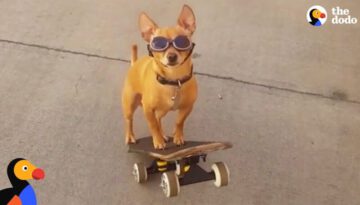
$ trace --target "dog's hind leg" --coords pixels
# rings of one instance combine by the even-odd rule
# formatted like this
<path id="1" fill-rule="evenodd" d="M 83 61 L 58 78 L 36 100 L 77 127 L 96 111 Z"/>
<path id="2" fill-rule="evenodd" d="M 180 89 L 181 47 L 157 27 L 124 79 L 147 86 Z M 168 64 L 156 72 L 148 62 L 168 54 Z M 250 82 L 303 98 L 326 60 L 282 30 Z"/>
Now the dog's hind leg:
<path id="1" fill-rule="evenodd" d="M 131 91 L 131 88 L 125 86 L 122 96 L 122 103 L 123 113 L 125 121 L 125 131 L 126 129 L 125 138 L 125 143 L 127 144 L 132 143 L 136 143 L 135 134 L 134 136 L 133 127 L 133 114 L 140 103 L 141 99 L 141 98 L 140 94 L 137 94 Z"/>

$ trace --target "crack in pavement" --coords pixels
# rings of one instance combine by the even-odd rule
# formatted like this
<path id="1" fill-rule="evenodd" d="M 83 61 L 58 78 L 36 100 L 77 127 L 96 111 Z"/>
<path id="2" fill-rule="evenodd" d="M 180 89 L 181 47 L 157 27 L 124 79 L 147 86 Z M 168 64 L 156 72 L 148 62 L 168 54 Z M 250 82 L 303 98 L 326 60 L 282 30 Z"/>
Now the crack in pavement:
<path id="1" fill-rule="evenodd" d="M 208 78 L 213 78 L 230 81 L 243 84 L 271 89 L 281 90 L 282 91 L 294 93 L 302 95 L 307 95 L 322 98 L 339 101 L 345 102 L 349 103 L 360 104 L 360 101 L 353 100 L 347 99 L 340 99 L 337 97 L 329 96 L 317 93 L 310 92 L 292 89 L 288 88 L 278 87 L 276 86 L 263 84 L 254 82 L 246 81 L 234 78 L 233 77 L 221 76 L 205 73 L 198 72 L 194 72 L 196 75 L 210 77 Z"/>
<path id="2" fill-rule="evenodd" d="M 82 55 L 83 56 L 99 58 L 109 60 L 119 61 L 123 62 L 130 63 L 130 60 L 112 57 L 104 56 L 95 54 L 91 54 L 82 52 L 69 50 L 57 48 L 54 48 L 42 45 L 26 43 L 22 42 L 0 39 L 0 42 L 12 44 L 25 46 L 29 47 L 33 47 L 41 49 L 49 50 L 58 52 L 67 53 L 78 55 Z"/>
<path id="3" fill-rule="evenodd" d="M 273 85 L 269 85 L 253 82 L 237 79 L 233 77 L 226 76 L 222 76 L 206 73 L 198 72 L 194 72 L 194 74 L 211 78 L 229 81 L 253 86 L 265 88 L 278 90 L 288 92 L 321 98 L 332 100 L 339 101 L 356 104 L 360 104 L 360 101 L 353 100 L 349 99 L 340 99 L 335 96 L 329 96 L 322 94 L 304 91 L 287 88 L 274 86 Z M 0 39 L 0 42 L 11 44 L 19 45 L 36 48 L 59 52 L 77 55 L 82 55 L 82 56 L 98 58 L 103 59 L 123 62 L 130 63 L 130 60 L 121 58 L 118 58 L 87 53 L 82 52 L 63 49 L 50 47 L 42 45 L 27 43 L 9 40 L 4 39 Z"/>

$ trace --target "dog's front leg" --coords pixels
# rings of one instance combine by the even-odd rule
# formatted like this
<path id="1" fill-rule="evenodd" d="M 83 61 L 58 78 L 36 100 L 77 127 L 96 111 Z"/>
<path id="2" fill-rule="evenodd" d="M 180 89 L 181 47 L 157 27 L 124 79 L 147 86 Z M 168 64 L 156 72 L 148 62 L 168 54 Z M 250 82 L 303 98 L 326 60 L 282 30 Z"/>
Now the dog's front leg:
<path id="1" fill-rule="evenodd" d="M 163 138 L 165 142 L 168 142 L 169 139 L 168 138 L 165 134 L 162 128 L 161 118 L 158 117 L 158 123 L 160 131 L 162 134 Z"/>
<path id="2" fill-rule="evenodd" d="M 152 135 L 154 148 L 157 149 L 164 149 L 166 145 L 166 144 L 162 135 L 162 131 L 160 129 L 159 121 L 156 117 L 154 110 L 155 109 L 148 108 L 144 106 L 144 113 L 147 119 L 148 124 L 150 131 Z"/>
<path id="3" fill-rule="evenodd" d="M 175 125 L 173 142 L 178 145 L 180 145 L 184 144 L 184 140 L 183 133 L 184 123 L 186 119 L 191 112 L 192 110 L 192 106 L 188 106 L 180 109 L 176 120 L 176 125 Z"/>

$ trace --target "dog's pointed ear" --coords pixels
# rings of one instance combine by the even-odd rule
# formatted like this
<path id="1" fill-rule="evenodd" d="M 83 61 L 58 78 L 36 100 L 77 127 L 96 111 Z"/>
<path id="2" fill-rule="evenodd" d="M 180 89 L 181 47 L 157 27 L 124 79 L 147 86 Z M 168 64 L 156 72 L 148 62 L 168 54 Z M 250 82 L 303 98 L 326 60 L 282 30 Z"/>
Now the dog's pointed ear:
<path id="1" fill-rule="evenodd" d="M 196 29 L 195 16 L 192 10 L 189 6 L 185 4 L 182 9 L 178 19 L 178 25 L 188 31 L 189 31 L 191 35 L 195 30 Z"/>
<path id="2" fill-rule="evenodd" d="M 154 21 L 149 17 L 148 16 L 146 13 L 142 12 L 139 17 L 139 23 L 141 34 L 145 41 L 150 42 L 151 35 L 154 34 L 155 31 L 158 27 Z"/>

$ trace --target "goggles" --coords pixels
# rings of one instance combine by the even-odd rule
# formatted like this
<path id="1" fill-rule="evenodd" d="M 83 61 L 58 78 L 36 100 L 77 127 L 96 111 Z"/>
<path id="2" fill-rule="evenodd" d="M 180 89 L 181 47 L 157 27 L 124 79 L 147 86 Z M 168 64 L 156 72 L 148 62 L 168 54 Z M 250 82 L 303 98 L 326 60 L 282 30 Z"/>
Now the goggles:
<path id="1" fill-rule="evenodd" d="M 167 49 L 172 45 L 174 48 L 180 51 L 184 51 L 189 50 L 193 47 L 193 43 L 191 42 L 187 36 L 180 35 L 171 40 L 170 40 L 164 37 L 158 36 L 159 37 L 154 37 L 150 43 L 150 47 L 152 51 L 159 52 L 165 51 Z"/>

